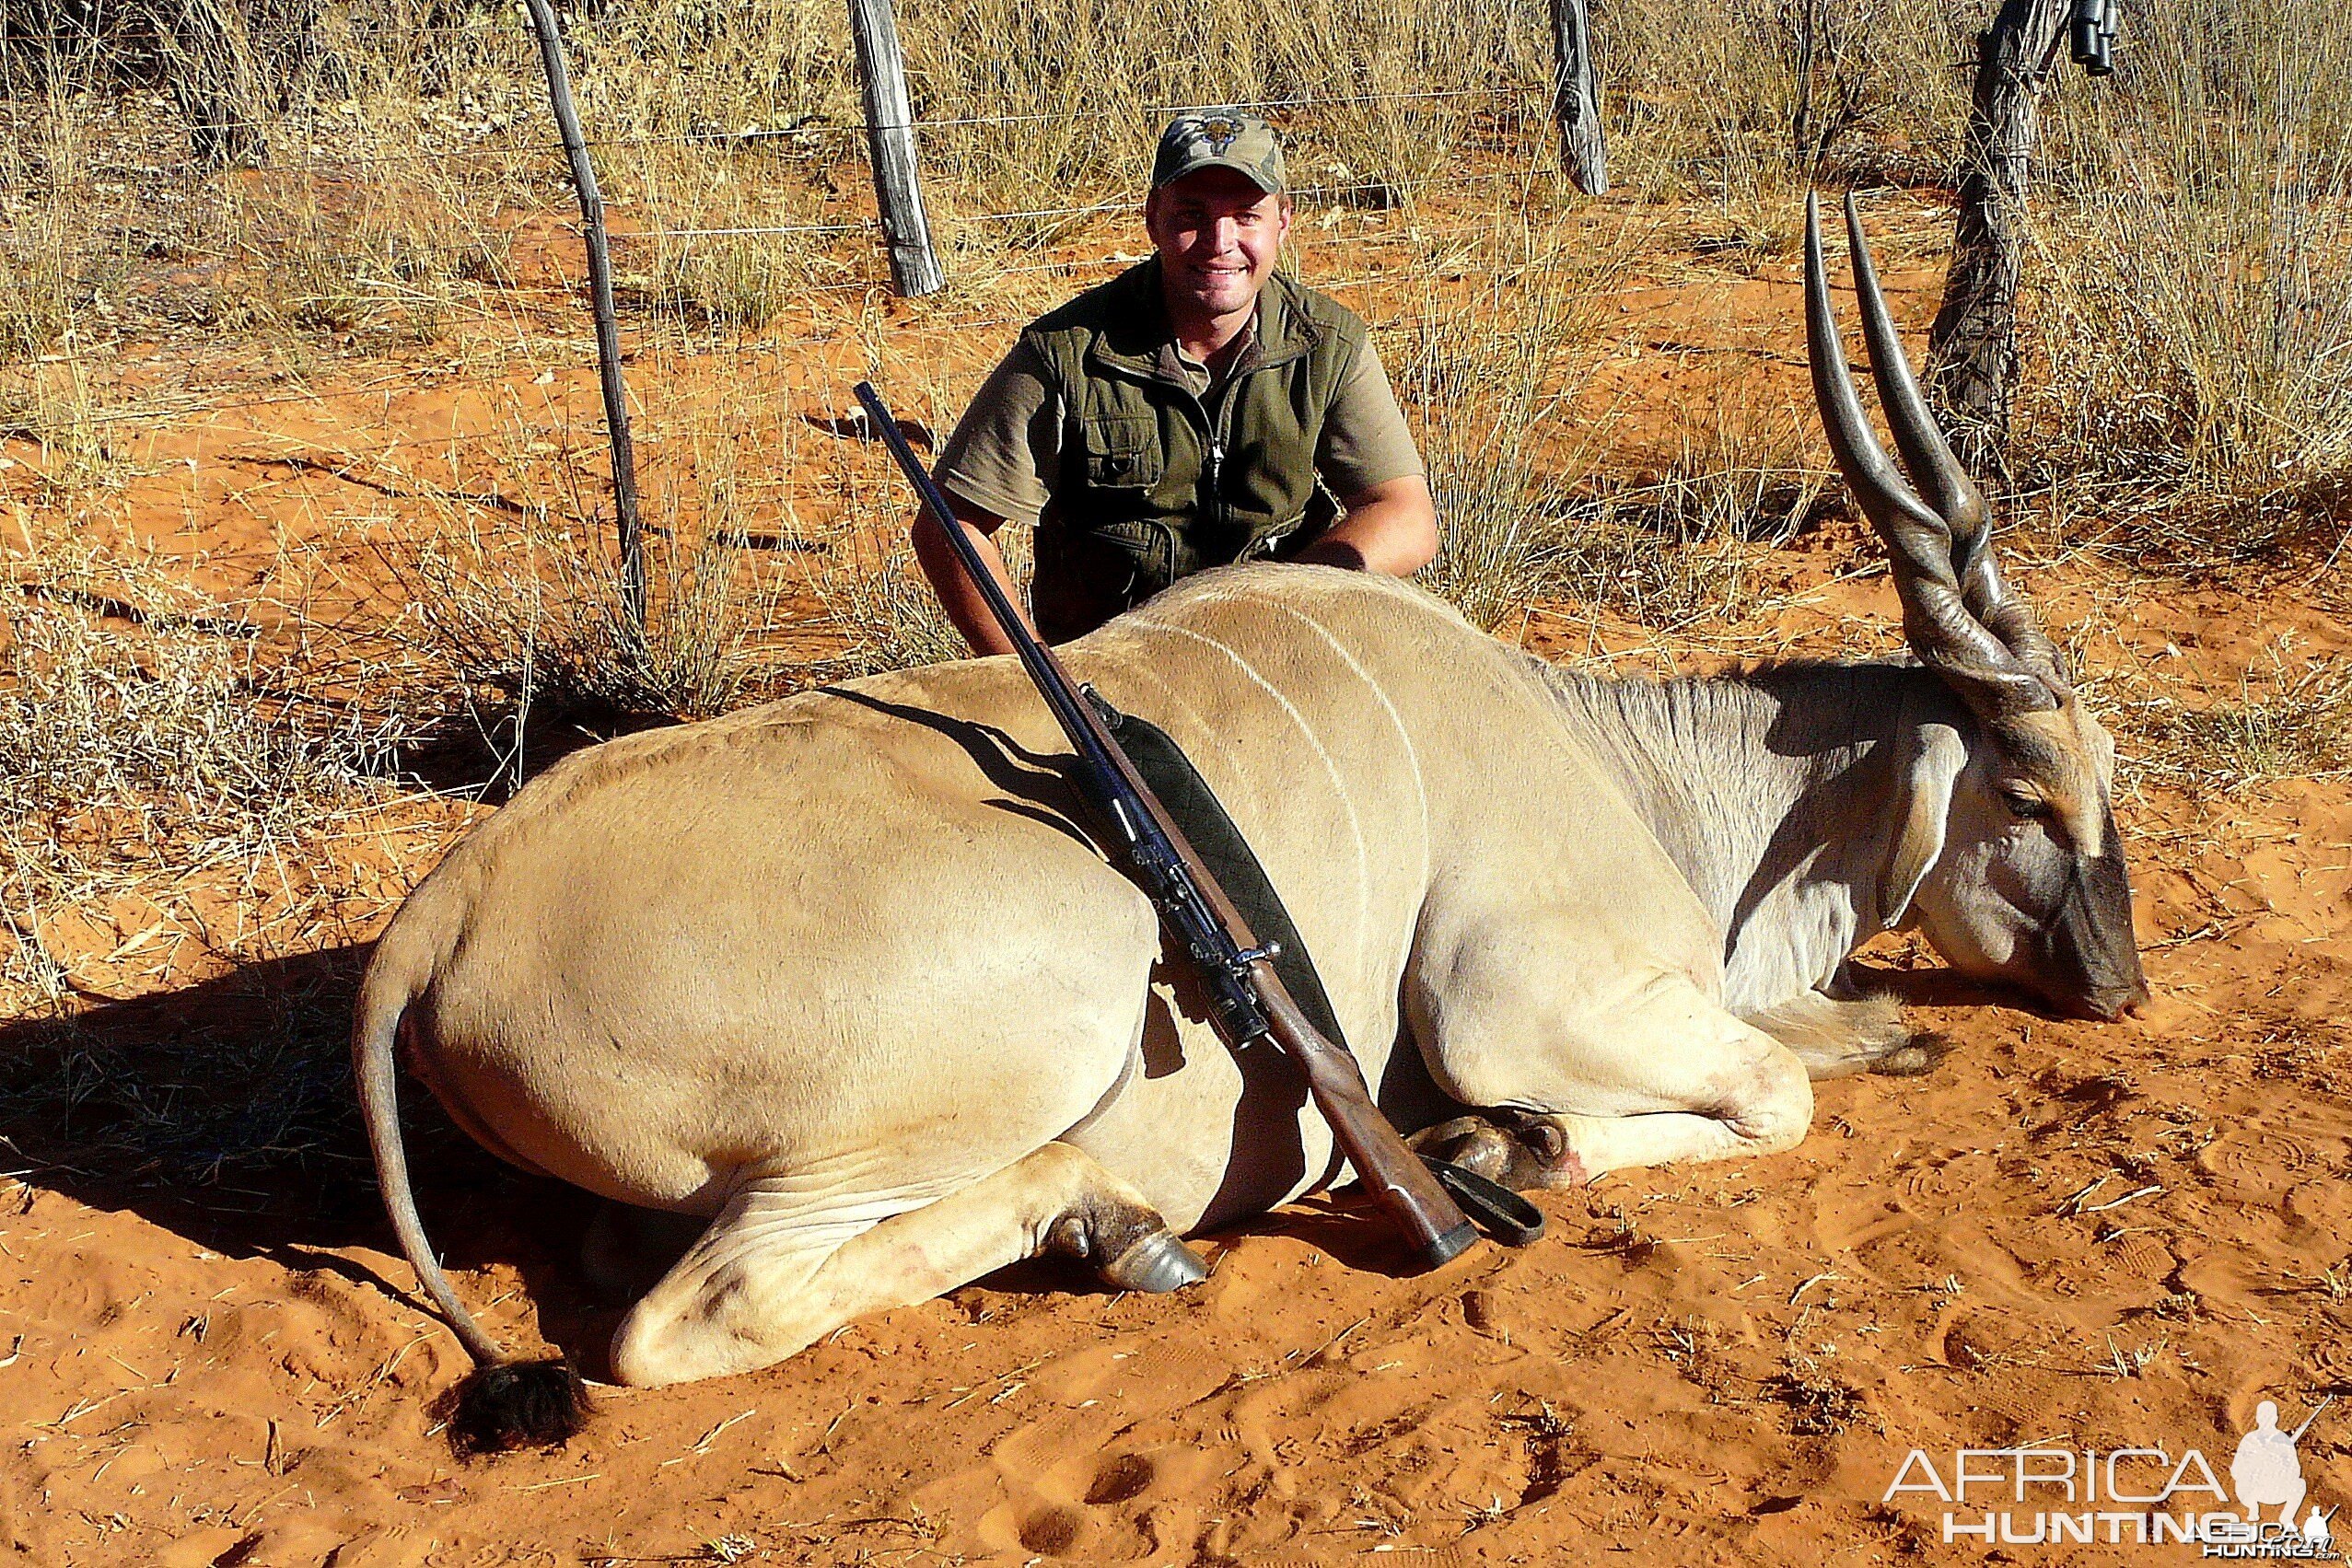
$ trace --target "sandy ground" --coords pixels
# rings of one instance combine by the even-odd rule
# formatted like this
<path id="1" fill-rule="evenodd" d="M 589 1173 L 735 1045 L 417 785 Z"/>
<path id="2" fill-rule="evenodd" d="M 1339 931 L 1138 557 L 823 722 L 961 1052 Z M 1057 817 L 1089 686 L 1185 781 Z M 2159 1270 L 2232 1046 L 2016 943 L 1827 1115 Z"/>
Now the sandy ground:
<path id="1" fill-rule="evenodd" d="M 1915 1448 L 1948 1481 L 1959 1449 L 2164 1450 L 2118 1472 L 2145 1494 L 2192 1448 L 2219 1478 L 2265 1398 L 2294 1426 L 2328 1394 L 2352 1395 L 2352 1113 L 2342 1085 L 2352 1039 L 2352 783 L 2341 778 L 2210 786 L 2146 774 L 2123 805 L 2155 1008 L 2119 1026 L 2052 1021 L 1959 983 L 1915 946 L 1886 940 L 1865 961 L 1957 1048 L 1930 1076 L 1823 1085 L 1812 1136 L 1794 1154 L 1723 1167 L 1630 1173 L 1540 1200 L 1551 1234 L 1519 1252 L 1483 1245 L 1434 1274 L 1409 1274 L 1356 1195 L 1307 1204 L 1209 1243 L 1211 1281 L 1172 1298 L 1112 1295 L 1074 1273 L 1024 1272 L 856 1324 L 770 1372 L 658 1392 L 600 1391 L 595 1423 L 568 1450 L 463 1463 L 448 1449 L 435 1405 L 465 1366 L 391 1247 L 356 1146 L 183 1176 L 111 1164 L 49 1125 L 0 1127 L 22 1154 L 0 1196 L 0 1554 L 25 1564 L 291 1565 L 714 1562 L 2173 1562 L 2195 1554 L 2179 1544 L 2003 1545 L 1943 1531 L 2004 1511 L 2017 1533 L 2064 1499 L 1979 1481 L 1962 1507 L 1891 1487 Z M 152 1096 L 172 1095 L 190 1051 L 276 1018 L 287 996 L 346 996 L 374 925 L 480 807 L 427 800 L 360 822 L 328 857 L 340 880 L 262 892 L 227 874 L 180 881 L 187 907 L 265 924 L 277 904 L 309 912 L 266 956 L 156 970 L 132 939 L 162 905 L 85 911 L 83 1034 Z M 308 591 L 357 605 L 385 593 L 349 523 L 420 467 L 298 395 L 146 431 L 127 499 L 107 517 L 164 541 L 207 584 L 251 586 L 285 566 L 286 535 L 310 529 Z M 2110 706 L 2230 693 L 2281 639 L 2301 657 L 2346 653 L 2340 584 L 2133 576 L 2101 553 L 2040 553 L 2021 573 Z M 593 1371 L 619 1311 L 592 1298 L 576 1263 L 588 1201 L 497 1167 L 425 1110 L 412 1114 L 424 1208 L 465 1294 L 505 1342 L 570 1349 Z M 1852 526 L 1834 523 L 1759 564 L 1787 607 L 1738 643 L 1685 648 L 1697 663 L 1764 647 L 1891 647 L 1892 597 Z M 1610 375 L 1674 397 L 1708 320 L 1794 308 L 1786 282 L 1733 283 Z M 370 420 L 429 453 L 440 429 L 495 422 L 413 364 L 347 371 L 386 385 Z M 2352 1400 L 2323 1412 L 2300 1445 L 2312 1504 L 2352 1501 Z M 1529 622 L 1554 652 L 1656 645 L 1566 606 Z M 157 350 L 158 375 L 253 390 L 234 363 Z M 267 457 L 365 447 L 359 476 Z M 855 347 L 795 366 L 805 388 L 853 367 Z M 1 1025 L 13 1058 L 38 1038 L 24 1022 Z M 587 377 L 559 384 L 587 421 Z"/>

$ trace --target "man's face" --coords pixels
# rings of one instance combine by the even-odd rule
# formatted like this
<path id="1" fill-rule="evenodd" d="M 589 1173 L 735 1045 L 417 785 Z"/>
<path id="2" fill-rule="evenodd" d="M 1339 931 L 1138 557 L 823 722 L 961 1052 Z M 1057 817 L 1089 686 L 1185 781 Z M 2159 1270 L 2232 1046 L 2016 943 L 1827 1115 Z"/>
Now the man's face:
<path id="1" fill-rule="evenodd" d="M 1204 168 L 1153 192 L 1146 205 L 1146 229 L 1161 257 L 1164 281 L 1171 308 L 1222 317 L 1250 307 L 1273 269 L 1293 217 L 1288 197 L 1267 194 L 1246 176 L 1228 168 Z"/>

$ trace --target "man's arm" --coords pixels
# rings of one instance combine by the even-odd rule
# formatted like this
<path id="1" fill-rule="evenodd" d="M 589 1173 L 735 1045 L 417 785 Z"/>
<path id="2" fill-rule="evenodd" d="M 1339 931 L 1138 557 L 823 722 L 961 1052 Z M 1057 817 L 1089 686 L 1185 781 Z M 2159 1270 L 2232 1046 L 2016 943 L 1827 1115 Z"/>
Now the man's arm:
<path id="1" fill-rule="evenodd" d="M 977 553 L 1024 621 L 1034 630 L 992 537 L 1008 517 L 1034 518 L 1049 501 L 1043 477 L 1058 469 L 1061 408 L 1033 352 L 1024 341 L 1012 349 L 979 389 L 942 450 L 933 472 Z M 910 530 L 917 560 L 951 621 L 978 656 L 1012 652 L 975 586 L 969 582 L 949 540 L 925 512 L 919 512 Z"/>
<path id="2" fill-rule="evenodd" d="M 1316 466 L 1343 505 L 1344 515 L 1299 553 L 1297 559 L 1403 576 L 1427 563 L 1438 551 L 1438 534 L 1432 495 L 1422 461 L 1375 346 L 1368 341 L 1345 371 L 1326 420 Z"/>
<path id="3" fill-rule="evenodd" d="M 1438 536 L 1432 496 L 1425 476 L 1415 472 L 1384 481 L 1342 500 L 1345 514 L 1297 555 L 1299 561 L 1405 576 L 1427 563 L 1437 552 Z"/>
<path id="4" fill-rule="evenodd" d="M 950 543 L 927 510 L 919 510 L 910 530 L 916 559 L 951 621 L 979 656 L 1013 653 L 1014 645 L 996 622 L 979 589 L 968 577 Z M 1008 575 L 992 536 L 1006 519 L 983 509 L 950 493 L 949 501 L 956 513 L 956 524 L 972 543 L 977 554 L 1033 636 L 1035 630 Z"/>

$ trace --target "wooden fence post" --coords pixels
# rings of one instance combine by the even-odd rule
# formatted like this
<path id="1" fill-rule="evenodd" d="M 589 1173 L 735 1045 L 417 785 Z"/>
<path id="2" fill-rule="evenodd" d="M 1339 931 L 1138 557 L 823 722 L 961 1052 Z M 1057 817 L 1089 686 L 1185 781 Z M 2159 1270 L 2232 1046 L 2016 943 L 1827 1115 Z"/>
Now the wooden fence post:
<path id="1" fill-rule="evenodd" d="M 623 609 L 630 625 L 642 643 L 646 615 L 646 576 L 635 473 L 601 200 L 570 92 L 560 29 L 547 0 L 526 0 L 550 87 L 551 102 L 569 161 L 582 216 L 604 405 L 611 450 L 611 475 L 621 560 Z"/>
<path id="2" fill-rule="evenodd" d="M 1560 131 L 1563 164 L 1578 189 L 1589 195 L 1603 195 L 1608 190 L 1605 149 L 1592 63 L 1590 30 L 1586 0 L 1550 0 L 1556 60 L 1553 110 Z"/>
<path id="3" fill-rule="evenodd" d="M 1952 257 L 1939 308 L 1930 331 L 1927 384 L 1954 427 L 1950 433 L 1962 462 L 1975 471 L 1999 461 L 2008 433 L 2017 367 L 2015 316 L 2022 258 L 2024 206 L 2032 157 L 2039 138 L 2038 107 L 2074 0 L 2004 0 L 1991 27 L 1980 39 L 1966 137 Z"/>
<path id="4" fill-rule="evenodd" d="M 850 19 L 860 75 L 869 156 L 882 228 L 888 245 L 894 291 L 902 297 L 933 294 L 945 286 L 944 274 L 935 252 L 922 201 L 916 166 L 912 109 L 891 0 L 849 0 Z"/>

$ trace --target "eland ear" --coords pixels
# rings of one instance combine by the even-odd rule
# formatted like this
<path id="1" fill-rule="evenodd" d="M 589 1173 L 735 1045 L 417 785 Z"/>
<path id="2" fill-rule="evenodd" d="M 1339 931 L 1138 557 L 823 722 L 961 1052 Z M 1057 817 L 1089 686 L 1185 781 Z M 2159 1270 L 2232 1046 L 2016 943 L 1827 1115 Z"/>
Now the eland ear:
<path id="1" fill-rule="evenodd" d="M 1893 743 L 1894 786 L 1892 837 L 1878 886 L 1878 907 L 1881 927 L 1893 930 L 1907 915 L 1918 889 L 1943 852 L 1953 792 L 1968 756 L 1965 739 L 1953 725 L 1934 720 L 1901 724 Z"/>

